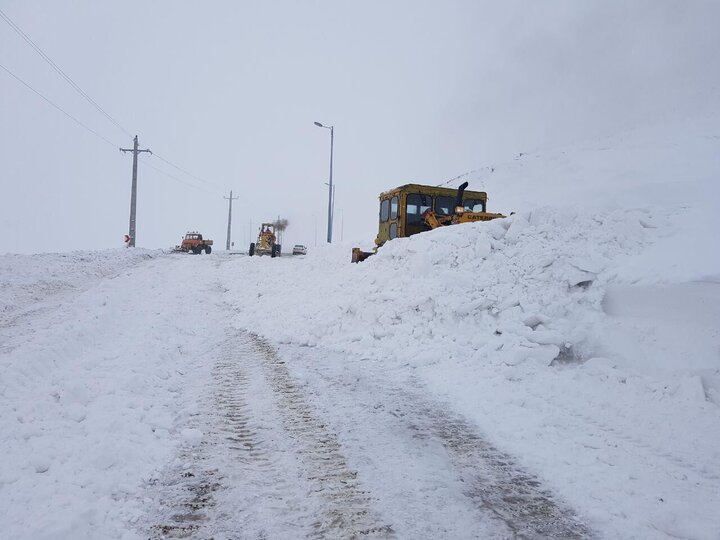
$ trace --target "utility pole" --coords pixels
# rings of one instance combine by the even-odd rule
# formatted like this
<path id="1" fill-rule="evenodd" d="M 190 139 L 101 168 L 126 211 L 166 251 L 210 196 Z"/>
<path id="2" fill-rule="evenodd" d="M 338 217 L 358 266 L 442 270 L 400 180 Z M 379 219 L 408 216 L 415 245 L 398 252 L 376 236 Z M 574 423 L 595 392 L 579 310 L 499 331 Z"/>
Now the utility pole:
<path id="1" fill-rule="evenodd" d="M 329 194 L 330 200 L 328 213 L 329 211 L 328 235 L 327 242 L 332 243 L 332 232 L 334 216 L 334 201 L 333 170 L 333 154 L 334 132 L 334 128 L 332 125 L 330 128 L 331 137 L 330 152 L 330 162 L 329 185 Z"/>
<path id="2" fill-rule="evenodd" d="M 328 189 L 328 216 L 327 239 L 327 243 L 332 243 L 333 215 L 334 197 L 333 174 L 333 157 L 334 135 L 334 126 L 326 126 L 319 122 L 313 122 L 316 126 L 330 130 L 330 167 Z"/>
<path id="3" fill-rule="evenodd" d="M 134 138 L 134 144 L 133 149 L 127 149 L 119 148 L 122 153 L 133 152 L 132 184 L 131 193 L 130 215 L 129 224 L 129 240 L 128 247 L 135 247 L 136 243 L 136 210 L 137 188 L 137 164 L 138 154 L 144 152 L 153 153 L 148 149 L 138 149 L 138 137 L 137 134 Z"/>
<path id="4" fill-rule="evenodd" d="M 231 230 L 232 208 L 232 201 L 237 199 L 240 197 L 234 197 L 233 199 L 232 193 L 232 189 L 230 192 L 230 197 L 222 197 L 225 199 L 229 200 L 228 228 L 227 233 L 226 250 L 229 251 L 231 246 Z"/>

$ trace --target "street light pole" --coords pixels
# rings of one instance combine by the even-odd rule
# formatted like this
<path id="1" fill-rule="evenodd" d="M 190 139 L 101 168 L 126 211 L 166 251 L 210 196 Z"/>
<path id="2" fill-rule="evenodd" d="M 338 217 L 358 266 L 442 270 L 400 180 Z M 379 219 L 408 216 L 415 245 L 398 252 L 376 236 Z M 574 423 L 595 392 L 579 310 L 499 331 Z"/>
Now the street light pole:
<path id="1" fill-rule="evenodd" d="M 334 197 L 333 180 L 333 158 L 334 136 L 334 126 L 326 126 L 318 122 L 313 122 L 316 126 L 328 129 L 330 129 L 331 136 L 330 153 L 330 161 L 328 202 L 328 217 L 327 238 L 327 242 L 332 243 L 333 210 Z"/>

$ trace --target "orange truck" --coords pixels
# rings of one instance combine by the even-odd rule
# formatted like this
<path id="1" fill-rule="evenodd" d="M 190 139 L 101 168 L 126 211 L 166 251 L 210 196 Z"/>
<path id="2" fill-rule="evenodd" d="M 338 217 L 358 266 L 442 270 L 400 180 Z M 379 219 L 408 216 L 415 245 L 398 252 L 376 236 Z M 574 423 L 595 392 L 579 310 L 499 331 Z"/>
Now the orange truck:
<path id="1" fill-rule="evenodd" d="M 188 232 L 182 240 L 181 244 L 175 247 L 175 251 L 182 252 L 186 252 L 196 254 L 200 254 L 204 251 L 206 254 L 210 254 L 212 251 L 213 240 L 204 239 L 202 234 L 195 232 Z"/>

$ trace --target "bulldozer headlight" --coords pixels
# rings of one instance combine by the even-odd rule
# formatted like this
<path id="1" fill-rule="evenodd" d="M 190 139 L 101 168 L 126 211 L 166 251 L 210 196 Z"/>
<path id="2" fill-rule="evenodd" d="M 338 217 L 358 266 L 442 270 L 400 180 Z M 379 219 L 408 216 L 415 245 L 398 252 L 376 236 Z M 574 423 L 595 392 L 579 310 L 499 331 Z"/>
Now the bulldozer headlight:
<path id="1" fill-rule="evenodd" d="M 456 214 L 460 214 L 464 213 L 465 209 L 464 206 L 456 206 L 455 208 L 455 212 Z"/>

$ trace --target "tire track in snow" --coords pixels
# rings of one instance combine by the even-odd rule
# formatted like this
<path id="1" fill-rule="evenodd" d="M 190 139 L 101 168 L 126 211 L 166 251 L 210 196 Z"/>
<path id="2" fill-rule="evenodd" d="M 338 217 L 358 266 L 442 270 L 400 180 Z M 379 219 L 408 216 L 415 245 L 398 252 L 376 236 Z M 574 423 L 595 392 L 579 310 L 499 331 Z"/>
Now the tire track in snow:
<path id="1" fill-rule="evenodd" d="M 274 435 L 263 437 L 264 424 L 272 423 L 275 415 L 262 401 L 267 389 L 260 384 L 257 363 L 248 358 L 248 349 L 243 336 L 231 331 L 222 344 L 219 356 L 213 365 L 212 376 L 203 406 L 190 427 L 201 430 L 204 436 L 198 445 L 185 445 L 174 466 L 166 470 L 161 481 L 156 482 L 159 487 L 158 503 L 154 511 L 160 524 L 150 526 L 151 538 L 157 540 L 168 538 L 268 538 L 274 536 L 263 520 L 288 526 L 303 520 L 296 510 L 301 506 L 299 497 L 292 498 L 292 490 L 282 473 L 289 473 L 274 456 L 268 442 Z M 282 508 L 285 514 L 264 510 L 258 506 L 274 504 Z"/>
<path id="2" fill-rule="evenodd" d="M 592 537 L 591 533 L 577 518 L 572 510 L 561 503 L 547 490 L 543 488 L 538 478 L 526 471 L 508 454 L 495 447 L 488 441 L 466 420 L 437 403 L 432 403 L 421 393 L 406 389 L 393 392 L 400 400 L 394 402 L 394 413 L 411 429 L 419 434 L 419 438 L 428 437 L 437 438 L 447 451 L 460 481 L 466 486 L 464 492 L 482 511 L 489 512 L 502 521 L 512 532 L 513 538 L 531 540 L 539 538 L 548 539 L 580 539 Z"/>
<path id="3" fill-rule="evenodd" d="M 409 514 L 397 509 L 397 496 L 409 493 L 404 486 L 380 487 L 399 520 L 399 533 L 405 528 L 420 536 L 427 532 L 441 534 L 443 529 L 452 530 L 447 510 L 436 507 L 437 495 L 451 497 L 450 478 L 461 492 L 457 496 L 466 501 L 470 514 L 459 518 L 468 521 L 464 538 L 567 539 L 593 538 L 594 534 L 580 520 L 572 509 L 547 490 L 536 476 L 524 469 L 512 456 L 496 447 L 471 423 L 442 403 L 432 399 L 420 384 L 411 377 L 403 381 L 396 370 L 387 371 L 378 366 L 355 359 L 317 356 L 319 351 L 287 347 L 294 352 L 288 356 L 308 370 L 304 377 L 309 380 L 322 381 L 319 393 L 343 395 L 342 399 L 329 401 L 337 421 L 364 426 L 363 432 L 342 428 L 347 437 L 380 440 L 384 456 L 364 454 L 365 450 L 352 448 L 354 460 L 369 464 L 385 458 L 392 463 L 411 462 L 402 474 L 422 474 L 413 479 L 416 489 L 405 503 L 413 512 Z M 416 526 L 417 519 L 426 519 L 429 528 Z M 429 463 L 435 471 L 444 471 L 440 475 L 425 471 Z M 378 453 L 377 446 L 369 452 Z"/>
<path id="4" fill-rule="evenodd" d="M 372 510 L 373 497 L 363 489 L 357 479 L 357 473 L 349 467 L 337 437 L 316 414 L 306 399 L 303 390 L 291 376 L 285 363 L 269 343 L 253 335 L 252 345 L 262 355 L 267 376 L 275 392 L 285 429 L 300 445 L 298 453 L 313 491 L 323 499 L 324 503 L 321 511 L 312 525 L 313 530 L 307 537 L 314 538 L 394 538 L 394 532 L 391 526 L 381 522 Z"/>
<path id="5" fill-rule="evenodd" d="M 357 473 L 348 467 L 336 435 L 327 428 L 308 404 L 301 388 L 294 383 L 286 367 L 269 344 L 252 335 L 230 330 L 212 372 L 212 384 L 204 411 L 195 416 L 193 427 L 205 433 L 199 444 L 185 446 L 174 464 L 150 488 L 156 522 L 148 527 L 151 539 L 181 538 L 392 538 L 392 529 L 373 516 L 371 496 L 362 489 L 357 480 Z"/>

